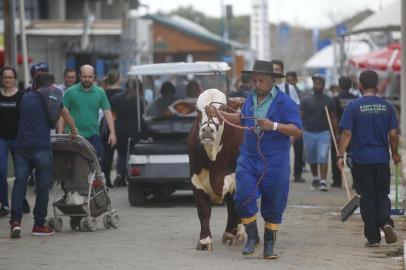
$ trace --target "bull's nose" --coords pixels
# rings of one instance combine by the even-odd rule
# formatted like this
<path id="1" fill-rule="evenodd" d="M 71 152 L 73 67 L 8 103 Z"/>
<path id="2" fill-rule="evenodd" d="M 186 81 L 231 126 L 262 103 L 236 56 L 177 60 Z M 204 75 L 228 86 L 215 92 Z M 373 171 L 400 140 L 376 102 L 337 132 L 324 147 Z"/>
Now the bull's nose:
<path id="1" fill-rule="evenodd" d="M 203 128 L 202 127 L 202 132 L 205 134 L 210 134 L 214 133 L 215 130 L 212 128 L 208 126 L 207 126 Z"/>

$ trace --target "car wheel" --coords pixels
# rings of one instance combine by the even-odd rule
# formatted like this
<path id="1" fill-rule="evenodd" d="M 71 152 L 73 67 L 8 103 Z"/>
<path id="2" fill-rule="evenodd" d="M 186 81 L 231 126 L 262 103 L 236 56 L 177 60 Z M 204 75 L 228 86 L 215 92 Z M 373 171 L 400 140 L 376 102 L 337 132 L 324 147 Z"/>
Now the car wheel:
<path id="1" fill-rule="evenodd" d="M 131 206 L 142 206 L 146 204 L 147 200 L 147 195 L 145 191 L 144 186 L 141 184 L 139 184 L 129 183 L 128 188 L 128 196 L 129 202 Z"/>

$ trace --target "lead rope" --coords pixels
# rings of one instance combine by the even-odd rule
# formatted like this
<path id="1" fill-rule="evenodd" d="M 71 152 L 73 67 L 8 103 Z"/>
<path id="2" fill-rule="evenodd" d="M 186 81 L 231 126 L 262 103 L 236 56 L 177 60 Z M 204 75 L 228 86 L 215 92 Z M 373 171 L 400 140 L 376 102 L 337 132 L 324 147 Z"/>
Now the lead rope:
<path id="1" fill-rule="evenodd" d="M 261 141 L 264 135 L 264 131 L 262 129 L 259 133 L 255 132 L 256 129 L 256 127 L 247 127 L 234 124 L 229 121 L 220 113 L 218 113 L 218 114 L 223 121 L 230 126 L 239 129 L 252 131 L 256 133 L 257 139 L 257 143 L 256 145 L 257 151 L 261 159 L 263 160 L 264 164 L 264 169 L 262 174 L 258 180 L 256 185 L 257 189 L 258 189 L 262 181 L 265 177 L 268 172 L 269 166 L 268 162 L 266 158 L 262 152 L 260 146 Z M 244 206 L 251 202 L 252 199 L 256 197 L 256 192 L 252 192 L 252 193 L 248 198 L 243 204 Z M 222 103 L 218 102 L 211 102 L 209 105 L 213 107 L 217 110 L 219 110 L 212 104 L 220 104 L 224 106 Z M 236 109 L 233 108 L 228 105 L 225 105 L 226 107 L 227 108 L 232 111 L 236 113 L 238 113 Z M 244 119 L 251 119 L 255 120 L 259 118 L 253 117 L 242 116 L 241 118 Z M 212 120 L 212 116 L 207 116 L 210 117 Z"/>

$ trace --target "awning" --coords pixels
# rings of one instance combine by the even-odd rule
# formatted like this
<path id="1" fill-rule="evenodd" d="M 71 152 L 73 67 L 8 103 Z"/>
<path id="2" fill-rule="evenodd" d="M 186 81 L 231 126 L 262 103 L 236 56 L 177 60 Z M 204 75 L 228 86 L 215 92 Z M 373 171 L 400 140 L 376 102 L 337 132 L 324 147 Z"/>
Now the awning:
<path id="1" fill-rule="evenodd" d="M 355 67 L 361 69 L 371 69 L 381 71 L 387 71 L 400 72 L 401 66 L 401 48 L 400 44 L 394 43 L 396 44 L 391 44 L 384 48 L 367 54 L 362 56 L 354 57 L 349 59 L 348 62 Z"/>

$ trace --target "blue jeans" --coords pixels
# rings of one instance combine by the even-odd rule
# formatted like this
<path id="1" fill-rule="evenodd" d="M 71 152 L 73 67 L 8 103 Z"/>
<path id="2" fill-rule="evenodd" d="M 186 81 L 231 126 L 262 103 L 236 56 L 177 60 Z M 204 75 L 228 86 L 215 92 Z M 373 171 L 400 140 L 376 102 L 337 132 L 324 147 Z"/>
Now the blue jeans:
<path id="1" fill-rule="evenodd" d="M 13 188 L 11 206 L 11 218 L 10 223 L 17 221 L 21 222 L 23 205 L 23 201 L 26 195 L 27 180 L 30 173 L 35 167 L 36 183 L 36 200 L 33 212 L 34 216 L 34 226 L 44 226 L 46 220 L 50 187 L 52 179 L 52 149 L 32 149 L 25 148 L 15 150 L 15 171 L 16 177 Z"/>
<path id="2" fill-rule="evenodd" d="M 100 162 L 104 154 L 104 149 L 102 141 L 100 136 L 98 135 L 93 135 L 93 136 L 86 138 L 92 145 L 94 148 L 96 152 L 98 158 Z"/>
<path id="3" fill-rule="evenodd" d="M 3 207 L 7 207 L 9 206 L 8 199 L 8 184 L 7 180 L 8 164 L 8 159 L 9 151 L 12 155 L 13 159 L 14 159 L 14 151 L 15 141 L 13 140 L 9 140 L 1 139 L 0 137 L 0 202 Z"/>

